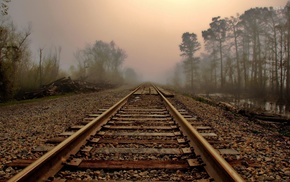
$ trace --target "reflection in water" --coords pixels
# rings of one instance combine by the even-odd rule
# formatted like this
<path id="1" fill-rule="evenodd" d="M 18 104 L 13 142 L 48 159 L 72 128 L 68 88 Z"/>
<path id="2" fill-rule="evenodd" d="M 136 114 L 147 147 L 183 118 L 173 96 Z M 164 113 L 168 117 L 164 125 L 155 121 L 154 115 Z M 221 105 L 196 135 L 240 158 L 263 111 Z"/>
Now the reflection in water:
<path id="1" fill-rule="evenodd" d="M 227 102 L 239 108 L 250 109 L 261 112 L 276 114 L 278 114 L 288 117 L 286 118 L 290 118 L 290 105 L 286 106 L 285 104 L 278 104 L 274 102 L 257 100 L 253 99 L 238 99 L 233 96 L 233 95 L 216 93 L 212 94 L 201 94 L 198 96 L 207 97 L 217 101 L 222 101 Z"/>
<path id="2" fill-rule="evenodd" d="M 290 118 L 290 109 L 288 106 L 287 108 L 285 104 L 278 104 L 274 102 L 265 101 L 261 101 L 250 99 L 235 99 L 230 103 L 237 107 L 242 108 L 252 109 L 257 110 L 268 113 L 278 114 L 289 117 Z"/>

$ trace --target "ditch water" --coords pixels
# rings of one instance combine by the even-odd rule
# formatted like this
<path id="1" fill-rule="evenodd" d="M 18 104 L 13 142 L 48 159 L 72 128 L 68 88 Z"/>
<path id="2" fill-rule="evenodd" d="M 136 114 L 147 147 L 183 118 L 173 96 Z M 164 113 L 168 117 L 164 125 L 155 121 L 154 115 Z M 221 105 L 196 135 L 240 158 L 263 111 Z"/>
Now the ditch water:
<path id="1" fill-rule="evenodd" d="M 215 94 L 210 94 L 206 95 L 202 94 L 201 96 L 206 97 L 208 97 L 216 101 L 221 101 L 226 102 L 238 108 L 243 109 L 250 109 L 259 112 L 269 113 L 274 114 L 278 114 L 287 117 L 289 120 L 290 118 L 290 109 L 289 105 L 288 107 L 284 104 L 278 104 L 275 102 L 258 100 L 256 99 L 237 99 L 232 96 L 233 95 Z"/>
<path id="2" fill-rule="evenodd" d="M 267 113 L 278 114 L 285 116 L 288 118 L 290 118 L 290 110 L 289 106 L 288 109 L 285 104 L 278 104 L 274 102 L 266 101 L 259 101 L 251 99 L 242 99 L 238 100 L 234 100 L 231 102 L 229 103 L 239 108 L 242 108 L 251 109 Z"/>

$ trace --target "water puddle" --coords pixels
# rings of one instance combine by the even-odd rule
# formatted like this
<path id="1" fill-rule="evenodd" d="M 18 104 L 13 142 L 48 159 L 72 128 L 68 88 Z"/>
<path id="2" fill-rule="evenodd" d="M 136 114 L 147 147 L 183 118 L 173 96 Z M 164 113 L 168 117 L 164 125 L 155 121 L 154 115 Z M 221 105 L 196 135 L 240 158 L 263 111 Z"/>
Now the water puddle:
<path id="1" fill-rule="evenodd" d="M 259 112 L 269 113 L 273 114 L 277 114 L 290 118 L 290 109 L 289 105 L 288 107 L 284 104 L 278 104 L 274 102 L 257 100 L 255 99 L 237 99 L 235 98 L 231 95 L 229 95 L 217 93 L 218 94 L 212 94 L 204 95 L 206 94 L 201 94 L 198 96 L 206 97 L 212 99 L 216 101 L 221 101 L 229 103 L 234 106 L 238 108 L 245 109 L 250 109 Z"/>

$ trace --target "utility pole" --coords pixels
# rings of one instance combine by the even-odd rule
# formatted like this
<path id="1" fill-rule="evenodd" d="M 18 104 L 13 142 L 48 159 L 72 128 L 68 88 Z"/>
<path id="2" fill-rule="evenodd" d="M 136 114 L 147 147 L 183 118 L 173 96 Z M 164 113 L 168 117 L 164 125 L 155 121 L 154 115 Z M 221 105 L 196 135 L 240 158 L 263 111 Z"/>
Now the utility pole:
<path id="1" fill-rule="evenodd" d="M 89 67 L 89 65 L 88 60 L 85 60 L 84 63 L 84 81 L 86 78 L 87 74 L 87 70 Z"/>
<path id="2" fill-rule="evenodd" d="M 40 48 L 39 51 L 40 49 L 40 57 L 39 64 L 40 78 L 40 88 L 42 85 L 42 52 L 44 48 Z"/>

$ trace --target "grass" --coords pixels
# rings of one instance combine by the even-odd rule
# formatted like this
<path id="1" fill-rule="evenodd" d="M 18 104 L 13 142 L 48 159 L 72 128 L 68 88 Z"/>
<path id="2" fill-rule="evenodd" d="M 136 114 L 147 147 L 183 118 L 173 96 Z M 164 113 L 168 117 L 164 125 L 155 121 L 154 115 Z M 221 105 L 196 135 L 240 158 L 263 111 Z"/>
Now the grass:
<path id="1" fill-rule="evenodd" d="M 6 102 L 0 103 L 0 107 L 13 106 L 11 105 L 24 104 L 33 103 L 40 102 L 48 100 L 51 100 L 64 97 L 72 95 L 75 95 L 75 93 L 67 93 L 65 94 L 57 95 L 44 97 L 40 98 L 31 99 L 23 100 L 11 100 Z"/>
<path id="2" fill-rule="evenodd" d="M 287 126 L 283 126 L 280 130 L 279 132 L 281 132 L 279 133 L 287 137 L 290 137 L 290 126 L 289 125 Z"/>
<path id="3" fill-rule="evenodd" d="M 286 132 L 281 132 L 281 134 L 285 136 L 290 138 L 290 133 Z"/>

